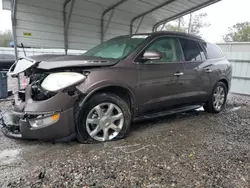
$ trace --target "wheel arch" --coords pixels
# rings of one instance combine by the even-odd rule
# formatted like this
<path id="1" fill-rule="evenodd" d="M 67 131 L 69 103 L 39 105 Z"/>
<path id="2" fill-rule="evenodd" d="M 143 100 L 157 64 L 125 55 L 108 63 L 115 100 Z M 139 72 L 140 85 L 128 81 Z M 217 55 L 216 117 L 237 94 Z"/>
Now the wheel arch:
<path id="1" fill-rule="evenodd" d="M 222 78 L 217 82 L 221 82 L 225 84 L 227 88 L 227 92 L 228 92 L 230 88 L 229 87 L 229 83 L 227 79 L 226 78 Z"/>
<path id="2" fill-rule="evenodd" d="M 137 113 L 137 107 L 135 98 L 133 93 L 130 88 L 122 85 L 110 84 L 112 85 L 107 85 L 101 86 L 92 90 L 93 91 L 88 92 L 88 94 L 83 97 L 85 98 L 81 101 L 79 105 L 82 106 L 87 102 L 90 98 L 99 93 L 111 93 L 115 94 L 125 100 L 128 104 L 131 111 L 132 118 L 133 116 L 133 115 Z"/>

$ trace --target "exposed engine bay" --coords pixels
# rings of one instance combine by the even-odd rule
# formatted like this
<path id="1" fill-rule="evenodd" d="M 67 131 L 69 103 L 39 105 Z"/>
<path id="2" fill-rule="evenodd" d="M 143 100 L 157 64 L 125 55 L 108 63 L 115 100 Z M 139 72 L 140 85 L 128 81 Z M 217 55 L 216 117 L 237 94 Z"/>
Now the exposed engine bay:
<path id="1" fill-rule="evenodd" d="M 26 85 L 15 94 L 13 105 L 14 105 L 14 110 L 3 115 L 2 129 L 5 135 L 17 138 L 51 140 L 69 138 L 71 139 L 75 135 L 74 106 L 79 99 L 83 94 L 75 87 L 86 80 L 91 68 L 106 66 L 110 66 L 118 61 L 95 60 L 81 56 L 65 56 L 43 55 L 41 56 L 34 56 L 30 58 L 21 58 L 9 69 L 8 76 L 17 77 L 21 74 L 24 74 Z"/>

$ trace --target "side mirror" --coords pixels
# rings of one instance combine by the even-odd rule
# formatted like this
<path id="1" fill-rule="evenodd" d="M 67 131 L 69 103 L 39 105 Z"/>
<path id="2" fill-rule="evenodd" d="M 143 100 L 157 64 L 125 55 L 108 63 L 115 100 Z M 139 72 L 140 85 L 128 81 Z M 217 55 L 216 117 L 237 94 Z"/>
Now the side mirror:
<path id="1" fill-rule="evenodd" d="M 146 50 L 148 51 L 144 51 L 146 52 L 144 53 L 142 58 L 139 59 L 143 60 L 160 60 L 162 57 L 161 53 L 157 51 L 153 50 Z"/>

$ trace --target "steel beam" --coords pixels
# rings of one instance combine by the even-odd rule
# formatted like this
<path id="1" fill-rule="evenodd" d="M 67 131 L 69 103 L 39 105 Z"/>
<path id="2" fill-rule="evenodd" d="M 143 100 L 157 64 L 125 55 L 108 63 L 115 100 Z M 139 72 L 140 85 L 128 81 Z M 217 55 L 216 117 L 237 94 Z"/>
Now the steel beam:
<path id="1" fill-rule="evenodd" d="M 137 33 L 143 21 L 145 16 L 143 16 L 140 21 L 136 29 L 135 33 Z"/>
<path id="2" fill-rule="evenodd" d="M 17 42 L 16 27 L 17 23 L 16 16 L 17 4 L 17 0 L 12 0 L 11 3 L 11 12 L 12 28 L 12 32 L 14 44 L 14 49 L 16 62 L 18 59 L 18 53 L 17 44 L 18 46 Z M 20 89 L 20 79 L 19 74 L 17 78 L 18 80 L 18 92 Z"/>
<path id="3" fill-rule="evenodd" d="M 68 48 L 68 35 L 69 25 L 71 18 L 75 2 L 75 0 L 65 0 L 63 7 L 63 15 L 64 31 L 64 45 L 65 53 L 67 56 Z M 69 3 L 70 3 L 71 1 L 70 11 L 69 9 L 68 18 L 67 15 L 66 9 L 68 4 Z"/>
<path id="4" fill-rule="evenodd" d="M 16 20 L 16 12 L 17 2 L 16 0 L 12 0 L 11 7 L 11 14 L 12 26 L 13 38 L 14 42 L 15 54 L 17 60 L 18 58 L 17 43 L 16 28 L 17 21 Z"/>
<path id="5" fill-rule="evenodd" d="M 67 45 L 68 47 L 67 41 L 66 28 L 65 30 L 66 26 L 67 18 L 67 14 L 66 10 L 67 4 L 72 0 L 65 0 L 64 4 L 63 5 L 63 16 L 64 30 L 64 46 L 65 54 L 67 54 Z"/>
<path id="6" fill-rule="evenodd" d="M 160 25 L 176 19 L 180 17 L 184 16 L 188 14 L 201 9 L 210 5 L 218 2 L 222 0 L 211 0 L 207 2 L 205 2 L 203 3 L 187 10 L 173 16 L 166 19 L 160 21 L 156 23 L 153 27 L 152 31 L 155 32 L 158 26 Z"/>
<path id="7" fill-rule="evenodd" d="M 159 30 L 161 31 L 165 28 L 166 24 L 167 23 L 163 24 L 162 23 L 162 28 Z"/>
<path id="8" fill-rule="evenodd" d="M 246 60 L 234 59 L 229 59 L 227 60 L 231 62 L 235 62 L 238 63 L 236 62 L 245 63 L 243 62 L 247 63 L 250 63 L 250 60 Z"/>
<path id="9" fill-rule="evenodd" d="M 113 17 L 115 9 L 112 9 L 112 11 L 109 17 L 109 19 L 104 30 L 104 36 L 107 31 L 110 23 Z"/>
<path id="10" fill-rule="evenodd" d="M 136 20 L 147 15 L 148 14 L 157 10 L 158 9 L 163 7 L 177 0 L 170 0 L 168 1 L 163 3 L 143 13 L 135 17 L 131 20 L 130 27 L 130 34 L 133 34 L 133 25 Z"/>
<path id="11" fill-rule="evenodd" d="M 104 40 L 104 37 L 105 33 L 108 28 L 108 26 L 113 16 L 111 12 L 111 15 L 108 22 L 106 29 L 104 29 L 104 18 L 107 13 L 111 11 L 113 11 L 114 14 L 115 7 L 116 8 L 125 2 L 129 0 L 120 0 L 120 1 L 113 5 L 109 7 L 105 10 L 104 11 L 101 16 L 101 42 L 105 41 Z"/>
<path id="12" fill-rule="evenodd" d="M 250 77 L 244 77 L 236 76 L 232 76 L 233 79 L 239 79 L 250 80 Z"/>

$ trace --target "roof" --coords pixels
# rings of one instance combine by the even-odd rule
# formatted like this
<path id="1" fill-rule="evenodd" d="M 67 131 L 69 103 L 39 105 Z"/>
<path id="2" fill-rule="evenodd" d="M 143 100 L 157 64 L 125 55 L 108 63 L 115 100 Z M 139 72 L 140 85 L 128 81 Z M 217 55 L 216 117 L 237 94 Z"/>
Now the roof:
<path id="1" fill-rule="evenodd" d="M 179 36 L 191 38 L 196 40 L 200 40 L 204 41 L 201 37 L 196 35 L 183 32 L 169 31 L 156 31 L 158 32 L 146 33 L 138 33 L 133 35 L 148 35 L 155 36 L 168 35 Z"/>
<path id="2" fill-rule="evenodd" d="M 155 31 L 158 26 L 165 22 L 167 22 L 217 2 L 221 0 L 134 0 L 42 0 L 17 0 L 16 9 L 16 32 L 18 46 L 22 43 L 26 46 L 32 47 L 55 48 L 84 49 L 88 49 L 98 44 L 102 41 L 121 35 L 150 32 Z M 10 10 L 14 6 L 11 6 L 11 0 L 2 0 L 4 9 Z"/>
<path id="3" fill-rule="evenodd" d="M 138 33 L 130 35 L 123 35 L 115 37 L 115 38 L 126 37 L 130 37 L 140 35 L 142 35 L 154 37 L 165 36 L 165 35 L 179 37 L 183 37 L 199 41 L 205 42 L 207 43 L 206 41 L 201 38 L 201 37 L 196 35 L 183 32 L 169 31 L 156 31 L 158 32 L 144 33 Z"/>

